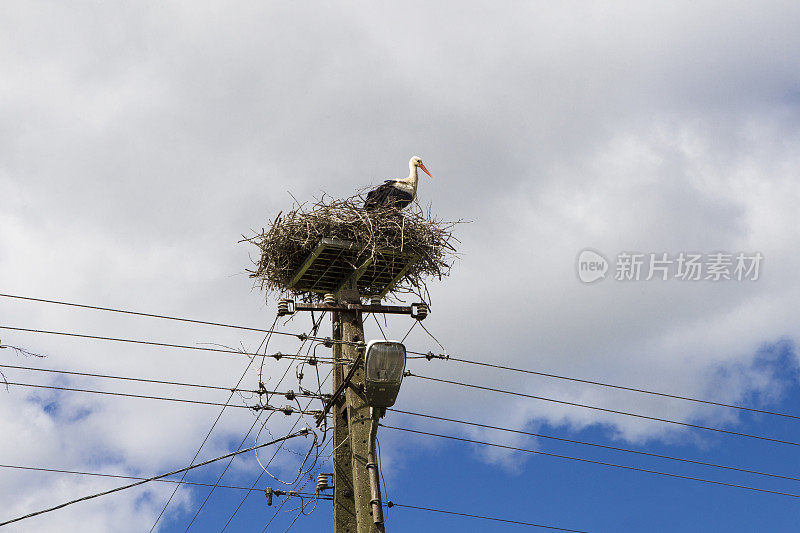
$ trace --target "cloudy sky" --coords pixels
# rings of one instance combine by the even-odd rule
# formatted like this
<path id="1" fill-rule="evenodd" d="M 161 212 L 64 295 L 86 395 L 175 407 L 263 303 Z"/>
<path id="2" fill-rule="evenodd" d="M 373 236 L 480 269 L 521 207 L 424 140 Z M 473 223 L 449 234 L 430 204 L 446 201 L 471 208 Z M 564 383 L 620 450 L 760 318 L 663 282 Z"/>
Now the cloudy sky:
<path id="1" fill-rule="evenodd" d="M 433 314 L 423 323 L 455 357 L 786 413 L 798 413 L 800 362 L 797 353 L 800 172 L 800 7 L 794 2 L 728 3 L 559 2 L 437 3 L 237 3 L 6 2 L 0 16 L 0 292 L 265 328 L 274 320 L 275 306 L 246 276 L 256 249 L 240 242 L 294 202 L 323 194 L 346 197 L 361 187 L 406 174 L 409 156 L 420 155 L 436 179 L 421 178 L 419 199 L 442 219 L 470 221 L 457 227 L 461 255 L 448 279 L 430 284 Z M 390 499 L 403 503 L 591 531 L 787 529 L 800 517 L 797 497 L 770 494 L 387 430 L 381 430 L 382 462 Z M 11 386 L 0 395 L 0 464 L 146 477 L 187 466 L 219 413 L 219 407 Z M 410 378 L 405 380 L 397 408 L 799 478 L 796 446 Z M 235 387 L 256 388 L 260 363 L 239 355 L 151 347 L 4 329 L 1 342 L 47 356 L 43 360 L 3 349 L 0 364 Z M 797 420 L 444 361 L 415 360 L 407 366 L 414 373 L 794 442 L 800 441 Z M 1 326 L 206 346 L 215 344 L 255 351 L 264 338 L 259 333 L 92 311 L 0 297 Z M 799 495 L 798 483 L 393 414 L 386 424 Z M 150 531 L 173 487 L 151 484 L 7 526 L 16 531 Z M 167 531 L 220 531 L 230 516 L 235 530 L 260 531 L 273 515 L 259 492 L 251 495 L 234 516 L 242 491 L 218 488 L 198 514 L 208 489 L 195 486 L 180 490 L 155 529 Z M 123 484 L 123 480 L 2 468 L 2 521 Z M 740 254 L 763 256 L 757 280 L 680 280 L 646 279 L 648 254 Z M 230 392 L 52 374 L 0 366 L 6 381 L 225 402 Z M 511 526 L 394 507 L 387 529 L 507 531 Z M 256 419 L 246 408 L 227 408 L 199 456 L 206 460 L 236 449 Z M 584 248 L 597 251 L 610 262 L 606 278 L 584 285 L 577 275 L 577 257 Z M 278 453 L 270 473 L 291 481 L 309 444 L 300 440 Z M 262 470 L 251 453 L 234 460 L 222 483 L 250 486 Z M 298 390 L 294 368 L 268 359 L 262 370 L 267 386 Z M 312 515 L 293 522 L 296 532 L 330 528 L 331 505 L 321 501 Z M 640 280 L 615 280 L 621 253 L 645 254 Z M 258 442 L 286 434 L 297 419 L 279 414 L 268 420 Z M 442 350 L 417 327 L 405 342 L 412 351 Z M 290 501 L 267 530 L 284 531 L 298 515 Z M 272 337 L 268 349 L 294 353 L 302 348 L 293 337 Z M 412 323 L 396 317 L 383 326 L 392 337 L 402 337 Z M 282 331 L 309 331 L 309 316 L 277 324 Z M 213 465 L 188 477 L 213 484 L 223 467 Z M 263 475 L 257 488 L 285 486 Z M 233 405 L 252 405 L 253 398 L 234 395 Z M 367 337 L 381 335 L 370 320 Z"/>

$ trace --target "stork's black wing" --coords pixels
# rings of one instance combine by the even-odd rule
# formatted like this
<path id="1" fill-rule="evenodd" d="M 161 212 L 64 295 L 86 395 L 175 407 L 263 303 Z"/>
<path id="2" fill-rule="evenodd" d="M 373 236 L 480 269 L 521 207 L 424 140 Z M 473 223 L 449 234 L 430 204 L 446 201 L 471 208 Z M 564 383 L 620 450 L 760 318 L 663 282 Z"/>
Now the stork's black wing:
<path id="1" fill-rule="evenodd" d="M 410 195 L 401 191 L 393 185 L 396 180 L 387 180 L 386 182 L 368 193 L 364 206 L 365 209 L 373 209 L 390 206 L 403 207 L 411 201 Z M 402 200 L 406 200 L 404 204 Z M 402 203 L 404 205 L 398 205 Z"/>

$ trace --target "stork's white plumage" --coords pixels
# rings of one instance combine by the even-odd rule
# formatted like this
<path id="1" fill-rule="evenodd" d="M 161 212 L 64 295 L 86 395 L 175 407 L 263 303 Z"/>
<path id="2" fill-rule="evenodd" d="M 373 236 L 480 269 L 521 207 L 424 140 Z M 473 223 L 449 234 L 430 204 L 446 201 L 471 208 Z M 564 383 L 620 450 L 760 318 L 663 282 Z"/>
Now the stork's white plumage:
<path id="1" fill-rule="evenodd" d="M 364 208 L 370 210 L 385 207 L 393 207 L 399 209 L 403 209 L 408 205 L 416 198 L 418 179 L 418 168 L 420 168 L 432 178 L 432 176 L 418 156 L 413 156 L 409 162 L 409 175 L 407 178 L 392 180 L 387 180 L 384 184 L 369 192 L 365 202 Z"/>

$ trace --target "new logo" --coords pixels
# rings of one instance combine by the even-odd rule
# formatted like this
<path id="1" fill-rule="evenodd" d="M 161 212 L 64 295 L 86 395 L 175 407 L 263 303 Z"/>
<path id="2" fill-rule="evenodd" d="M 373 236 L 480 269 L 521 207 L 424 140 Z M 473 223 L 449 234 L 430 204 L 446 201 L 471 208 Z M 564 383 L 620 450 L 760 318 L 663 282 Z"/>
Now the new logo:
<path id="1" fill-rule="evenodd" d="M 609 267 L 609 264 L 605 257 L 593 250 L 589 249 L 585 249 L 578 254 L 577 267 L 577 273 L 581 282 L 589 284 L 604 278 Z"/>

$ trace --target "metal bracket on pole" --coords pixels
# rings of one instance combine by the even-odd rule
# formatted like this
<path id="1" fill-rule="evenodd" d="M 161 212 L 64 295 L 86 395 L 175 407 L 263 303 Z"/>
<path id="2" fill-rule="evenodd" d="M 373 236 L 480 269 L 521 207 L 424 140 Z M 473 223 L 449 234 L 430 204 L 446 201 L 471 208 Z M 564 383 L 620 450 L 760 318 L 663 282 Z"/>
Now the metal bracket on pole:
<path id="1" fill-rule="evenodd" d="M 316 420 L 316 425 L 319 426 L 325 418 L 325 417 L 333 405 L 336 404 L 350 383 L 353 376 L 360 365 L 360 360 L 356 360 L 342 382 L 325 405 L 321 413 Z"/>
<path id="2" fill-rule="evenodd" d="M 399 306 L 353 303 L 344 302 L 330 303 L 316 303 L 296 302 L 290 299 L 281 299 L 278 304 L 278 312 L 279 316 L 290 315 L 298 311 L 358 311 L 376 314 L 407 314 L 418 320 L 422 320 L 429 314 L 429 309 L 428 305 L 422 302 L 412 304 L 408 306 Z"/>
<path id="3" fill-rule="evenodd" d="M 421 304 L 414 304 L 410 306 L 397 306 L 350 303 L 327 304 L 323 303 L 307 303 L 295 302 L 293 307 L 294 311 L 355 311 L 392 314 L 411 314 L 416 312 L 415 308 Z"/>
<path id="4" fill-rule="evenodd" d="M 372 518 L 374 524 L 383 524 L 384 520 L 381 501 L 380 486 L 378 465 L 375 452 L 377 431 L 380 415 L 372 408 L 372 419 L 369 434 L 368 453 L 366 467 L 368 474 L 370 486 L 370 503 Z"/>

